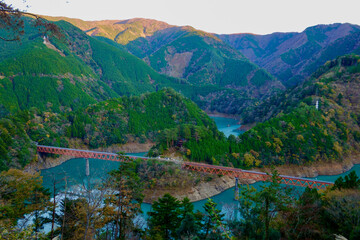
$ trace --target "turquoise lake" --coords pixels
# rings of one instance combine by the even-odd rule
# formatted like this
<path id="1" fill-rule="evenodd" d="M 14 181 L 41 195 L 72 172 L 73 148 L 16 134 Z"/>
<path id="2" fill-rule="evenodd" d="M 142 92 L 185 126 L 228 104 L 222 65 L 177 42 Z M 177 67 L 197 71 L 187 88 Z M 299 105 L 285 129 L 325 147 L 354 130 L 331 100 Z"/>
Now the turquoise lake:
<path id="1" fill-rule="evenodd" d="M 226 137 L 230 136 L 232 134 L 236 136 L 240 134 L 241 132 L 240 130 L 236 130 L 242 125 L 238 124 L 238 120 L 230 118 L 218 117 L 209 117 L 212 118 L 214 120 L 219 130 L 220 131 L 224 133 Z"/>
<path id="2" fill-rule="evenodd" d="M 61 190 L 65 188 L 65 184 L 62 180 L 66 175 L 67 179 L 67 186 L 69 187 L 74 185 L 83 184 L 83 180 L 86 179 L 85 172 L 85 167 L 86 163 L 85 159 L 80 158 L 72 159 L 58 166 L 40 171 L 43 178 L 43 186 L 52 189 L 53 180 L 55 179 L 59 182 L 57 186 L 58 190 Z M 90 159 L 90 182 L 95 182 L 104 177 L 106 173 L 119 167 L 119 163 L 115 162 L 96 159 Z M 234 187 L 227 190 L 211 198 L 218 203 L 218 207 L 226 214 L 230 214 L 234 211 L 231 211 L 237 203 L 234 199 Z M 231 134 L 238 135 L 239 133 L 236 129 L 240 127 L 237 120 L 228 118 L 216 117 L 212 117 L 215 121 L 220 131 L 223 131 L 227 137 Z M 315 179 L 333 182 L 340 176 L 344 176 L 350 172 L 347 172 L 339 175 L 329 176 L 319 176 Z M 203 206 L 206 200 L 194 202 L 195 210 L 203 211 Z M 143 204 L 142 207 L 144 215 L 150 210 L 151 206 L 150 204 Z M 350 170 L 355 170 L 358 176 L 360 176 L 360 165 L 356 165 Z M 263 183 L 259 182 L 251 185 L 255 187 L 256 189 Z M 137 153 L 138 156 L 143 156 L 147 153 Z M 232 216 L 228 215 L 229 219 Z M 136 155 L 132 153 L 131 155 Z"/>

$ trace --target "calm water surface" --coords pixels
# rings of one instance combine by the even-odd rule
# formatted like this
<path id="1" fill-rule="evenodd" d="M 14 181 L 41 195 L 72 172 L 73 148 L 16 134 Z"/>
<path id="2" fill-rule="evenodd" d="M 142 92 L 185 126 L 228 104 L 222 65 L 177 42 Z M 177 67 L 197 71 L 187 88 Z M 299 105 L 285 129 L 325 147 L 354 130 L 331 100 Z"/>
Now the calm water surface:
<path id="1" fill-rule="evenodd" d="M 220 131 L 224 133 L 226 137 L 230 136 L 232 134 L 236 136 L 243 132 L 239 130 L 236 130 L 241 126 L 236 119 L 220 117 L 209 117 L 212 118 L 214 120 L 219 130 Z"/>
<path id="2" fill-rule="evenodd" d="M 75 158 L 77 159 L 72 159 L 60 165 L 53 168 L 47 169 L 41 171 L 41 176 L 43 176 L 43 186 L 52 189 L 54 179 L 59 182 L 57 187 L 59 191 L 65 188 L 65 184 L 62 180 L 66 175 L 67 181 L 67 185 L 68 187 L 79 184 L 83 184 L 84 179 L 86 179 L 85 170 L 86 161 L 82 158 Z M 104 177 L 110 171 L 119 167 L 119 163 L 115 162 L 96 159 L 90 159 L 90 182 L 95 182 Z M 232 212 L 231 210 L 237 203 L 234 199 L 234 187 L 227 190 L 211 198 L 217 203 L 219 208 L 226 214 Z M 228 118 L 218 117 L 212 117 L 216 123 L 219 130 L 223 132 L 227 137 L 231 134 L 237 135 L 241 132 L 235 130 L 240 127 L 237 120 Z M 347 172 L 339 175 L 329 176 L 319 176 L 315 179 L 333 182 L 340 176 L 344 176 L 350 172 Z M 206 200 L 194 202 L 195 210 L 203 211 L 203 206 Z M 144 215 L 151 209 L 151 204 L 143 204 L 142 207 Z M 355 170 L 358 176 L 360 176 L 360 165 L 356 165 L 349 171 Z M 256 188 L 258 188 L 263 183 L 259 182 L 251 185 Z M 146 152 L 141 153 L 137 153 L 136 156 L 144 156 Z M 132 152 L 131 155 L 135 155 Z"/>

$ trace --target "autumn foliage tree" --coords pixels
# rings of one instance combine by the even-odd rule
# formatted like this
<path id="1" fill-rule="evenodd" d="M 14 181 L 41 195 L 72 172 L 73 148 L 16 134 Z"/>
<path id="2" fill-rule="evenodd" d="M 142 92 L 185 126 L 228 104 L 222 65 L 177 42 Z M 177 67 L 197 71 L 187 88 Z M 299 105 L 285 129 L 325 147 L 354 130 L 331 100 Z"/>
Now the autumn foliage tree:
<path id="1" fill-rule="evenodd" d="M 44 189 L 42 185 L 42 180 L 38 174 L 33 175 L 19 170 L 11 169 L 0 173 L 0 225 L 7 226 L 15 226 L 18 220 L 26 214 L 35 213 L 46 208 L 49 202 L 49 192 Z"/>

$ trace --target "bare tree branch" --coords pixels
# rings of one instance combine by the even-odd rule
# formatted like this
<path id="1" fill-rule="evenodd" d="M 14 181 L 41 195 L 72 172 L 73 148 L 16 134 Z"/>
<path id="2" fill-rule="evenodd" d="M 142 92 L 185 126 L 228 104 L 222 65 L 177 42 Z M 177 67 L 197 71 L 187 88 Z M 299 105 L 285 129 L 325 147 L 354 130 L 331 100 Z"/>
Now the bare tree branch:
<path id="1" fill-rule="evenodd" d="M 22 11 L 18 9 L 13 8 L 12 5 L 9 5 L 2 0 L 0 0 L 0 29 L 4 29 L 8 32 L 8 36 L 0 36 L 0 40 L 7 41 L 20 41 L 20 37 L 24 34 L 24 24 L 23 17 L 30 17 L 34 19 L 34 24 L 33 22 L 34 27 L 37 27 L 42 34 L 45 35 L 49 33 L 58 38 L 62 38 L 64 36 L 61 32 L 59 27 L 55 24 L 35 14 Z"/>

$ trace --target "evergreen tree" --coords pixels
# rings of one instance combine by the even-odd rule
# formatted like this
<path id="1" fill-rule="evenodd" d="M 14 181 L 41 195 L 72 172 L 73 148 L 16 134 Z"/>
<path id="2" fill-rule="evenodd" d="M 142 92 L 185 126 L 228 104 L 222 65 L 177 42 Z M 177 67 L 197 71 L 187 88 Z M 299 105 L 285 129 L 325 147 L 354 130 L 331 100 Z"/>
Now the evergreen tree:
<path id="1" fill-rule="evenodd" d="M 266 240 L 270 239 L 270 224 L 271 220 L 275 217 L 277 213 L 282 211 L 286 211 L 288 206 L 293 200 L 290 195 L 291 188 L 283 189 L 280 185 L 280 180 L 278 172 L 274 169 L 272 169 L 271 179 L 270 183 L 262 185 L 260 191 L 256 193 L 254 200 L 260 210 L 260 218 L 264 223 L 265 232 L 264 239 Z"/>
<path id="2" fill-rule="evenodd" d="M 190 202 L 189 198 L 185 197 L 181 202 L 180 211 L 181 223 L 178 229 L 177 230 L 177 234 L 179 238 L 184 239 L 195 239 L 195 236 L 197 236 L 199 231 L 201 228 L 202 215 L 199 211 L 196 213 L 193 212 L 194 208 L 194 205 Z"/>
<path id="3" fill-rule="evenodd" d="M 275 217 L 289 211 L 291 205 L 294 201 L 291 195 L 291 189 L 289 188 L 284 189 L 280 185 L 279 175 L 276 170 L 273 169 L 268 181 L 262 185 L 260 190 L 256 190 L 253 188 L 249 188 L 242 190 L 239 200 L 240 204 L 240 212 L 243 218 L 238 221 L 233 221 L 230 225 L 234 235 L 236 236 L 248 238 L 254 238 L 275 239 L 280 237 L 280 232 L 274 228 L 271 228 L 271 224 Z"/>
<path id="4" fill-rule="evenodd" d="M 203 238 L 206 239 L 222 239 L 222 232 L 226 234 L 226 229 L 225 231 L 223 220 L 224 216 L 225 215 L 221 213 L 221 210 L 217 209 L 217 203 L 215 203 L 210 197 L 206 203 L 205 203 L 204 207 L 205 213 L 203 221 Z"/>
<path id="5" fill-rule="evenodd" d="M 187 213 L 185 216 L 176 232 L 177 232 L 178 237 L 181 239 L 198 239 L 199 230 L 201 229 L 199 223 L 199 222 L 194 215 L 194 214 Z"/>
<path id="6" fill-rule="evenodd" d="M 176 238 L 176 231 L 180 224 L 181 220 L 181 213 L 180 208 L 182 203 L 174 197 L 169 194 L 165 194 L 163 197 L 158 199 L 158 201 L 154 201 L 152 206 L 152 210 L 148 213 L 149 215 L 149 219 L 148 221 L 151 235 L 154 236 L 158 233 L 165 239 L 169 239 Z"/>
<path id="7" fill-rule="evenodd" d="M 181 219 L 184 220 L 186 216 L 186 215 L 191 214 L 189 215 L 193 215 L 194 205 L 190 202 L 189 198 L 185 197 L 181 202 L 181 209 L 180 207 Z"/>
<path id="8" fill-rule="evenodd" d="M 356 189 L 360 187 L 360 180 L 355 171 L 351 171 L 350 173 L 343 178 L 341 176 L 335 180 L 334 186 L 332 188 L 333 190 L 337 189 L 341 190 L 342 189 Z"/>
<path id="9" fill-rule="evenodd" d="M 141 204 L 144 197 L 142 193 L 143 185 L 140 179 L 137 175 L 135 169 L 137 165 L 133 162 L 127 162 L 129 161 L 121 163 L 118 170 L 113 171 L 109 173 L 110 175 L 111 189 L 115 192 L 109 195 L 108 199 L 105 201 L 114 209 L 108 213 L 111 220 L 112 226 L 112 233 L 115 239 L 127 239 L 137 230 L 134 223 L 134 220 L 137 214 L 141 213 Z"/>

